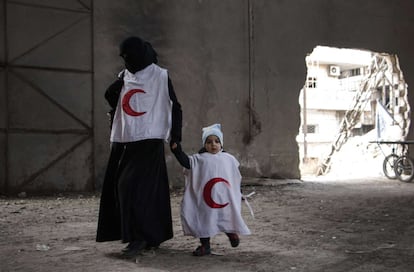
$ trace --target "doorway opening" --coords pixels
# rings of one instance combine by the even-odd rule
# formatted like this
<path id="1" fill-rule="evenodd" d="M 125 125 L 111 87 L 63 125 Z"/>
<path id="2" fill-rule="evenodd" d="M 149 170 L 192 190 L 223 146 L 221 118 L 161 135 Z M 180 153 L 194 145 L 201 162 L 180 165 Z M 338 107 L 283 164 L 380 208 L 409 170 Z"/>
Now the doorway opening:
<path id="1" fill-rule="evenodd" d="M 377 141 L 404 141 L 408 133 L 410 122 L 410 107 L 407 96 L 408 88 L 399 65 L 398 57 L 392 54 L 380 53 L 364 50 L 337 48 L 322 46 L 317 46 L 306 57 L 307 73 L 304 85 L 300 92 L 299 101 L 301 109 L 301 125 L 296 139 L 299 147 L 300 169 L 302 179 L 323 176 L 340 179 L 384 176 L 382 166 L 384 158 L 390 152 L 391 145 L 379 145 Z"/>

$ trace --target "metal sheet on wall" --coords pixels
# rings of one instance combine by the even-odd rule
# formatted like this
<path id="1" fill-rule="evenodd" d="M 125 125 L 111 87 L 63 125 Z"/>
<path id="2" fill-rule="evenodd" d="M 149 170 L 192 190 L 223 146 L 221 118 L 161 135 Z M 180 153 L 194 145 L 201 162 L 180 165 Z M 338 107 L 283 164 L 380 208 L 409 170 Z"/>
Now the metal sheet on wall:
<path id="1" fill-rule="evenodd" d="M 5 61 L 5 21 L 6 20 L 2 19 L 0 21 L 0 65 L 3 66 L 3 64 Z M 5 0 L 0 0 L 0 14 L 5 14 L 4 7 Z M 1 86 L 0 88 L 2 88 Z"/>
<path id="2" fill-rule="evenodd" d="M 7 118 L 6 109 L 6 103 L 5 78 L 4 68 L 5 56 L 5 27 L 4 20 L 0 20 L 0 192 L 4 190 L 1 189 L 5 188 L 6 176 L 6 122 Z M 0 14 L 5 14 L 4 7 L 5 0 L 0 0 Z"/>
<path id="3" fill-rule="evenodd" d="M 6 111 L 7 109 L 6 99 L 5 82 L 5 72 L 4 68 L 0 67 L 0 133 L 5 133 L 5 130 L 7 122 L 6 123 L 7 117 Z"/>
<path id="4" fill-rule="evenodd" d="M 6 170 L 6 153 L 5 147 L 6 140 L 5 142 L 6 136 L 5 138 L 6 134 L 2 132 L 1 134 L 0 132 L 0 188 L 5 188 Z"/>
<path id="5" fill-rule="evenodd" d="M 93 140 L 92 136 L 93 118 L 93 75 L 92 60 L 93 56 L 92 33 L 92 1 L 67 0 L 63 1 L 44 1 L 7 1 L 3 13 L 7 19 L 6 38 L 2 45 L 8 48 L 2 68 L 6 70 L 4 83 L 0 93 L 6 103 L 7 112 L 3 116 L 7 115 L 0 144 L 4 146 L 5 161 L 0 160 L 3 168 L 8 167 L 0 185 L 0 192 L 13 193 L 22 191 L 41 193 L 48 193 L 68 191 L 84 191 L 93 189 Z"/>

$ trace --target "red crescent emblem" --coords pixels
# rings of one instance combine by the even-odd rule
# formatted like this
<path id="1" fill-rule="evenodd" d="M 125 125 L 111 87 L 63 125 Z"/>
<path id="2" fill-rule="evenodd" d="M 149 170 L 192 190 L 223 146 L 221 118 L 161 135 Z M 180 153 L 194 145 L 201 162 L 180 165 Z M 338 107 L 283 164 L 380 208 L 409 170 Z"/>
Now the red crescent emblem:
<path id="1" fill-rule="evenodd" d="M 229 203 L 228 202 L 223 204 L 217 203 L 212 199 L 212 190 L 215 184 L 219 182 L 224 182 L 229 188 L 230 186 L 229 182 L 222 178 L 214 178 L 210 180 L 209 180 L 204 187 L 203 194 L 204 199 L 207 205 L 212 208 L 222 208 L 226 207 Z"/>
<path id="2" fill-rule="evenodd" d="M 122 100 L 122 107 L 125 113 L 132 116 L 140 116 L 146 113 L 147 112 L 138 112 L 132 109 L 130 102 L 131 97 L 136 93 L 145 93 L 145 91 L 140 89 L 131 89 L 125 94 Z"/>

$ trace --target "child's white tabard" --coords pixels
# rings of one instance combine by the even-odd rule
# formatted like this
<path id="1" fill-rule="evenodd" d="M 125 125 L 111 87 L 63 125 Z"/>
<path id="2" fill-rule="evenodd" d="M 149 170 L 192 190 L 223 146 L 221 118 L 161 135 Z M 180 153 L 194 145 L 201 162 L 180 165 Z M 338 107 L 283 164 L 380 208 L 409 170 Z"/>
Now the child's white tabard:
<path id="1" fill-rule="evenodd" d="M 184 234 L 200 238 L 213 236 L 221 232 L 236 233 L 247 236 L 250 232 L 241 215 L 241 201 L 242 197 L 240 189 L 241 177 L 238 167 L 239 163 L 234 156 L 225 152 L 220 152 L 216 154 L 206 152 L 201 154 L 196 154 L 189 156 L 191 169 L 185 171 L 186 185 L 181 207 L 181 217 Z"/>

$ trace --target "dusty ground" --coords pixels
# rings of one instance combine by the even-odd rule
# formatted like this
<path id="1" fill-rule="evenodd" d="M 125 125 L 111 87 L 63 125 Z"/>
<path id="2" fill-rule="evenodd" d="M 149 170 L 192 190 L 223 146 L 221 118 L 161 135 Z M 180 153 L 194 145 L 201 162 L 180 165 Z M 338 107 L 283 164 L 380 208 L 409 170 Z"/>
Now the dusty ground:
<path id="1" fill-rule="evenodd" d="M 225 236 L 220 235 L 212 239 L 212 245 L 216 255 L 204 257 L 192 257 L 191 252 L 197 245 L 197 239 L 182 236 L 179 217 L 179 205 L 182 192 L 172 192 L 172 198 L 175 238 L 165 243 L 155 252 L 150 251 L 134 260 L 125 260 L 118 258 L 118 252 L 124 247 L 120 242 L 94 243 L 99 201 L 98 195 L 59 196 L 44 198 L 27 197 L 21 198 L 0 198 L 0 271 L 173 271 L 365 271 L 414 271 L 414 183 L 404 183 L 383 178 L 369 180 L 306 182 L 285 180 L 265 181 L 266 186 L 250 185 L 243 188 L 245 194 L 255 192 L 249 201 L 255 211 L 255 219 L 252 218 L 247 208 L 243 206 L 244 217 L 253 234 L 242 238 L 239 248 L 231 248 Z"/>

